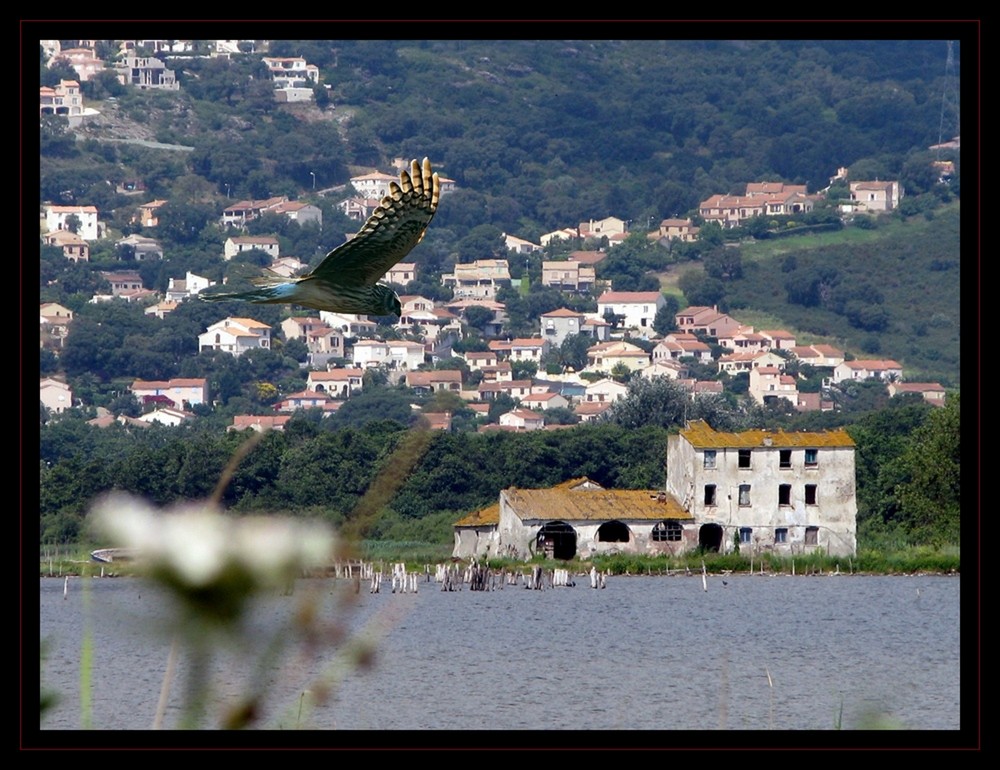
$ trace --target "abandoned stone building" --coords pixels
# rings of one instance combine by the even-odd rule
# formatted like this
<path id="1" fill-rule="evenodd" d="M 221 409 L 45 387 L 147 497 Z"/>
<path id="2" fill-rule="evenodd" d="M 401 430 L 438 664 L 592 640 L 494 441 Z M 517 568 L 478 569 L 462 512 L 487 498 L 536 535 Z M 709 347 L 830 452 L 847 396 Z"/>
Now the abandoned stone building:
<path id="1" fill-rule="evenodd" d="M 819 550 L 834 555 L 854 555 L 856 546 L 855 443 L 843 429 L 818 432 L 794 432 L 755 430 L 736 433 L 716 432 L 705 421 L 693 421 L 667 440 L 667 490 L 699 523 L 699 545 L 728 553 L 738 542 L 741 547 L 790 554 Z"/>
<path id="2" fill-rule="evenodd" d="M 603 552 L 680 553 L 697 548 L 725 552 L 735 550 L 788 554 L 818 551 L 834 555 L 854 555 L 856 546 L 855 445 L 845 431 L 797 432 L 755 430 L 736 433 L 717 432 L 703 421 L 693 421 L 667 440 L 666 490 L 606 490 L 588 478 L 577 478 L 548 489 L 506 489 L 500 492 L 498 503 L 455 522 L 455 558 L 500 556 L 527 559 L 539 553 L 557 559 L 586 558 Z"/>

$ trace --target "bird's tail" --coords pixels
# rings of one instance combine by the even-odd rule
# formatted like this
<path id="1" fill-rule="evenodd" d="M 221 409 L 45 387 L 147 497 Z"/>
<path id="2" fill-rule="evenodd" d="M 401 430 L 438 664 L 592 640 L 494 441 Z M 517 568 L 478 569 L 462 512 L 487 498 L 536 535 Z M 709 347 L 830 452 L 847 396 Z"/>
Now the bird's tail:
<path id="1" fill-rule="evenodd" d="M 295 283 L 277 276 L 262 276 L 251 279 L 256 288 L 239 292 L 225 292 L 209 294 L 202 292 L 197 296 L 207 301 L 217 301 L 240 300 L 258 303 L 283 303 L 288 302 L 288 298 L 294 291 Z"/>

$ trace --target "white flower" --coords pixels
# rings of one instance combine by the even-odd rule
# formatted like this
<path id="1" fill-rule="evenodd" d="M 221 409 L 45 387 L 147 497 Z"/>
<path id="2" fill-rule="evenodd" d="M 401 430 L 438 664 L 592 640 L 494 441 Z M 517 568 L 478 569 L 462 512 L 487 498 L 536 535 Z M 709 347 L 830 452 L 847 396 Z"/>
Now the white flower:
<path id="1" fill-rule="evenodd" d="M 140 499 L 123 493 L 112 493 L 99 500 L 93 509 L 93 522 L 97 531 L 121 546 L 134 550 L 137 561 L 177 591 L 218 588 L 247 592 L 266 587 L 281 586 L 304 570 L 325 565 L 332 554 L 333 538 L 331 530 L 323 524 L 279 517 L 255 517 L 237 518 L 224 515 L 208 504 L 186 504 L 159 513 Z"/>

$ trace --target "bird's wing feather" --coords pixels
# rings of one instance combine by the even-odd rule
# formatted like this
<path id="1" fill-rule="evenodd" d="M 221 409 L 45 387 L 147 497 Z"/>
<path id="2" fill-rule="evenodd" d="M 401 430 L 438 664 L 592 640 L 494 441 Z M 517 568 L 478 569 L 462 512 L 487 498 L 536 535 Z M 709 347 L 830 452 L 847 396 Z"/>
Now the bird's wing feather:
<path id="1" fill-rule="evenodd" d="M 425 158 L 422 165 L 413 160 L 409 171 L 401 171 L 399 184 L 391 182 L 389 193 L 353 238 L 330 252 L 316 269 L 302 279 L 317 278 L 337 284 L 371 285 L 376 283 L 394 265 L 409 253 L 423 237 L 427 226 L 436 211 L 440 195 L 440 185 L 437 173 L 432 173 L 429 160 Z"/>

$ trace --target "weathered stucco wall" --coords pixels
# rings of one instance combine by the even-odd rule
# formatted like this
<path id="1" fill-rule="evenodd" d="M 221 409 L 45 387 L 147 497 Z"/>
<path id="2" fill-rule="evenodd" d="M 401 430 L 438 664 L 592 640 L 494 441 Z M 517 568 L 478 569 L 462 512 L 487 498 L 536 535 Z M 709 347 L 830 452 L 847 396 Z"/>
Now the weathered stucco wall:
<path id="1" fill-rule="evenodd" d="M 814 446 L 695 447 L 681 434 L 668 438 L 667 488 L 700 524 L 713 523 L 724 527 L 722 551 L 732 550 L 734 541 L 742 528 L 750 528 L 750 544 L 762 549 L 788 553 L 800 553 L 818 549 L 834 555 L 853 555 L 856 550 L 855 450 L 853 446 L 823 446 L 819 439 Z M 782 543 L 780 529 L 786 530 Z M 714 461 L 706 453 L 715 452 Z M 741 448 L 745 455 L 741 464 Z"/>

